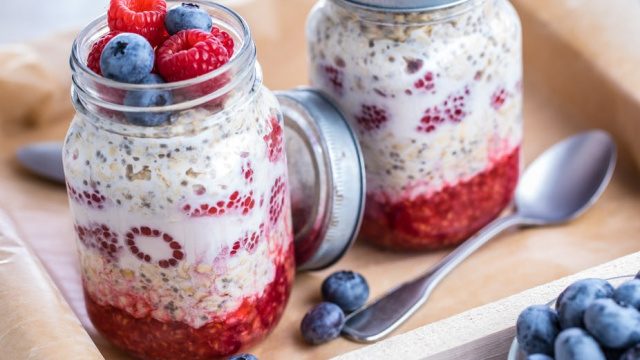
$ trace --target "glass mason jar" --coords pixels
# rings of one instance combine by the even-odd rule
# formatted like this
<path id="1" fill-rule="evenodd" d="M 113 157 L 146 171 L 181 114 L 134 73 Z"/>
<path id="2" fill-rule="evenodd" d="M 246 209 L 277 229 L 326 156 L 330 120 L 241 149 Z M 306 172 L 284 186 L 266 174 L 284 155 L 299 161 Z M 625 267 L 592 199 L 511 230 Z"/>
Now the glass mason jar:
<path id="1" fill-rule="evenodd" d="M 309 90 L 293 90 L 276 96 L 263 86 L 255 46 L 245 21 L 229 8 L 207 1 L 197 1 L 235 41 L 234 57 L 224 66 L 200 77 L 175 83 L 145 85 L 118 83 L 96 75 L 84 64 L 92 44 L 108 30 L 104 16 L 89 24 L 78 36 L 72 49 L 72 97 L 76 112 L 64 143 L 63 161 L 71 210 L 74 219 L 87 314 L 99 332 L 116 345 L 143 359 L 208 359 L 229 356 L 264 338 L 277 324 L 289 297 L 296 265 L 303 270 L 321 269 L 340 259 L 355 237 L 361 220 L 359 208 L 364 201 L 364 172 L 360 155 L 358 145 L 346 121 L 329 101 Z M 305 204 L 299 206 L 304 215 L 293 225 L 284 133 L 294 138 L 294 164 L 313 178 L 291 183 L 306 192 Z M 146 108 L 127 106 L 127 97 L 147 95 L 156 91 L 173 100 Z M 142 115 L 167 118 L 165 124 L 146 128 L 128 122 Z M 343 145 L 337 150 L 332 143 Z M 283 126 L 286 120 L 293 128 Z M 332 174 L 345 175 L 335 179 Z"/>
<path id="2" fill-rule="evenodd" d="M 498 216 L 510 202 L 519 176 L 522 135 L 522 69 L 521 26 L 515 10 L 507 0 L 321 0 L 308 18 L 307 35 L 309 46 L 311 83 L 334 99 L 357 132 L 364 154 L 367 176 L 367 201 L 361 238 L 386 248 L 408 250 L 437 249 L 459 243 Z"/>

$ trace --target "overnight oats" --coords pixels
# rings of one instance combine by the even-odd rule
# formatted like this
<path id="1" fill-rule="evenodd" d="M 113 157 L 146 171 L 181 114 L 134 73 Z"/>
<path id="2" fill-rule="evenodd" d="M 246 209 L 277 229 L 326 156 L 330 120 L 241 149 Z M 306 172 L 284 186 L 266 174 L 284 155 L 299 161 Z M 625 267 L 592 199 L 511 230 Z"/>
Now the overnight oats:
<path id="1" fill-rule="evenodd" d="M 275 327 L 286 305 L 294 276 L 294 261 L 288 182 L 281 115 L 276 97 L 263 87 L 254 45 L 245 22 L 229 9 L 209 2 L 165 4 L 163 0 L 112 0 L 108 16 L 91 23 L 75 40 L 71 61 L 73 72 L 73 98 L 77 113 L 67 135 L 64 150 L 64 166 L 77 239 L 81 273 L 89 316 L 97 329 L 110 341 L 142 359 L 208 359 L 228 356 L 264 338 Z M 171 4 L 197 21 L 171 23 Z"/>
<path id="2" fill-rule="evenodd" d="M 522 78 L 521 27 L 515 11 L 507 0 L 421 1 L 397 1 L 399 5 L 392 9 L 386 8 L 390 2 L 378 0 L 326 0 L 319 3 L 309 17 L 307 32 L 310 50 L 312 84 L 324 91 L 339 104 L 358 134 L 363 150 L 367 174 L 367 205 L 361 237 L 384 248 L 411 250 L 436 249 L 457 244 L 497 217 L 510 202 L 519 176 L 522 135 Z M 439 7 L 429 7 L 429 3 L 438 3 Z"/>

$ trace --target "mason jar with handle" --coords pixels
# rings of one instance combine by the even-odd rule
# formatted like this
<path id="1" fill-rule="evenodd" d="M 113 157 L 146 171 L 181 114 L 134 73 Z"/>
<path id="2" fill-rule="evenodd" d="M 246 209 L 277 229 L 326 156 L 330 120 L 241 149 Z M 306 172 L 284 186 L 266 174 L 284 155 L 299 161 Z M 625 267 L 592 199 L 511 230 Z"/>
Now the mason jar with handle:
<path id="1" fill-rule="evenodd" d="M 361 238 L 385 248 L 400 250 L 430 250 L 458 244 L 498 216 L 510 202 L 519 176 L 522 135 L 522 44 L 520 20 L 508 0 L 320 0 L 309 17 L 307 28 L 311 83 L 336 101 L 357 133 L 364 153 L 367 176 L 367 201 Z"/>
<path id="2" fill-rule="evenodd" d="M 304 270 L 321 269 L 339 260 L 359 231 L 364 195 L 364 174 L 359 147 L 347 123 L 331 102 L 312 90 L 300 89 L 281 93 L 276 96 L 263 86 L 255 46 L 245 21 L 229 8 L 207 1 L 198 1 L 200 7 L 206 9 L 235 40 L 235 54 L 229 63 L 212 72 L 190 80 L 163 84 L 124 84 L 105 79 L 87 68 L 86 59 L 93 43 L 107 31 L 105 16 L 86 26 L 74 43 L 71 60 L 73 74 L 72 99 L 77 112 L 66 137 L 63 154 L 64 169 L 75 228 L 85 300 L 89 316 L 98 331 L 116 345 L 143 359 L 208 359 L 229 356 L 263 339 L 278 323 L 290 294 L 296 266 Z M 161 92 L 174 101 L 149 108 L 128 105 L 125 98 L 150 92 Z M 132 114 L 167 116 L 166 123 L 147 127 L 131 123 Z M 292 222 L 291 198 L 296 208 Z"/>

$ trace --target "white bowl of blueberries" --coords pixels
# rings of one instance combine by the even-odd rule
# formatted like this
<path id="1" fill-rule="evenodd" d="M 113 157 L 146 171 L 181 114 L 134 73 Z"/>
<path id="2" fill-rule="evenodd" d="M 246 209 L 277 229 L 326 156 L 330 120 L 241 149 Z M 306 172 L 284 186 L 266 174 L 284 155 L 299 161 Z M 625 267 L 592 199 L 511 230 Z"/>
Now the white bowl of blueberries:
<path id="1" fill-rule="evenodd" d="M 595 279 L 586 279 L 575 282 L 563 291 L 553 303 L 546 305 L 536 305 L 528 307 L 519 315 L 516 326 L 517 334 L 510 351 L 508 360 L 640 360 L 640 272 L 635 278 L 631 276 L 614 278 L 609 280 Z"/>

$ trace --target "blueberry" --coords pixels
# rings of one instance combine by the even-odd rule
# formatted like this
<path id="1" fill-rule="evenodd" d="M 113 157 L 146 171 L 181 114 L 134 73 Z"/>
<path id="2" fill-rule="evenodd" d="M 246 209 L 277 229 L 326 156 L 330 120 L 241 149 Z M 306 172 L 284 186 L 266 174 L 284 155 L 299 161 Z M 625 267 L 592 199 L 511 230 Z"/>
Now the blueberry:
<path id="1" fill-rule="evenodd" d="M 584 315 L 584 321 L 587 329 L 603 346 L 614 349 L 620 349 L 629 347 L 634 345 L 640 343 L 640 312 L 634 308 L 621 306 L 616 303 L 611 299 L 600 299 L 593 302 L 587 309 Z"/>
<path id="2" fill-rule="evenodd" d="M 631 306 L 640 309 L 640 279 L 635 279 L 626 282 L 619 286 L 614 292 L 613 299 L 619 304 L 625 306 Z"/>
<path id="3" fill-rule="evenodd" d="M 181 5 L 171 8 L 167 13 L 165 19 L 165 26 L 168 32 L 172 35 L 182 30 L 195 29 L 199 29 L 207 32 L 211 32 L 213 24 L 211 16 L 205 11 L 201 9 L 198 5 L 189 3 L 182 3 Z"/>
<path id="4" fill-rule="evenodd" d="M 607 281 L 599 279 L 584 279 L 576 282 L 565 289 L 558 299 L 556 304 L 561 328 L 565 329 L 573 327 L 584 327 L 583 316 L 586 309 L 594 300 L 602 298 L 609 298 L 613 296 L 614 289 Z"/>
<path id="5" fill-rule="evenodd" d="M 604 353 L 596 341 L 583 330 L 579 328 L 570 328 L 561 332 L 556 339 L 555 344 L 555 360 L 606 360 Z"/>
<path id="6" fill-rule="evenodd" d="M 301 330 L 304 340 L 311 344 L 319 344 L 327 342 L 338 337 L 345 323 L 345 317 L 343 311 L 335 304 L 326 302 L 322 302 L 311 309 L 304 317 L 301 324 Z"/>
<path id="7" fill-rule="evenodd" d="M 235 355 L 227 359 L 230 360 L 257 360 L 259 359 L 255 356 L 251 354 L 237 354 L 239 355 Z"/>
<path id="8" fill-rule="evenodd" d="M 623 353 L 619 360 L 639 360 L 640 358 L 640 344 L 639 344 Z"/>
<path id="9" fill-rule="evenodd" d="M 129 91 L 124 98 L 124 105 L 139 108 L 161 106 L 172 105 L 173 99 L 171 91 L 165 90 L 157 90 L 152 89 L 148 90 L 139 90 Z M 170 116 L 170 112 L 125 112 L 125 115 L 131 124 L 142 126 L 158 126 L 168 121 Z M 160 84 L 164 83 L 161 77 L 155 74 L 148 74 L 142 81 L 143 84 Z"/>
<path id="10" fill-rule="evenodd" d="M 517 320 L 517 337 L 520 347 L 528 354 L 542 354 L 553 355 L 553 351 L 554 341 L 559 332 L 559 328 L 558 317 L 554 310 L 546 306 L 539 305 L 529 307 L 522 311 Z"/>
<path id="11" fill-rule="evenodd" d="M 635 279 L 640 279 L 640 271 L 636 274 Z"/>
<path id="12" fill-rule="evenodd" d="M 324 280 L 321 288 L 323 300 L 334 303 L 341 307 L 344 312 L 351 312 L 358 309 L 367 301 L 369 294 L 369 286 L 363 276 L 358 273 L 350 271 L 340 271 L 334 273 Z"/>
<path id="13" fill-rule="evenodd" d="M 530 355 L 525 359 L 530 360 L 554 360 L 553 358 L 545 354 L 532 354 L 534 355 Z"/>
<path id="14" fill-rule="evenodd" d="M 124 33 L 116 36 L 108 42 L 103 51 L 100 58 L 100 67 L 104 76 L 110 79 L 121 82 L 130 83 L 139 83 L 152 71 L 154 64 L 154 50 L 148 41 L 143 37 L 137 34 L 129 33 Z"/>

